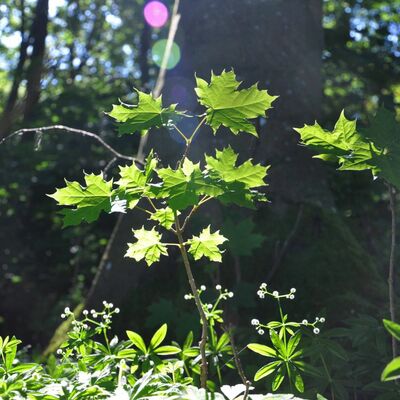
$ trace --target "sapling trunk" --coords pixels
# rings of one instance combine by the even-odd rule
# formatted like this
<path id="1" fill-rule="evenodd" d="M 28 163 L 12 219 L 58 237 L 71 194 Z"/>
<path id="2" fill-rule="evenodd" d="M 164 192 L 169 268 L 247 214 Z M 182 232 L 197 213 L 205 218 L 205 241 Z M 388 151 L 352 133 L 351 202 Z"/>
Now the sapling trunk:
<path id="1" fill-rule="evenodd" d="M 194 277 L 191 268 L 184 242 L 182 234 L 182 230 L 180 226 L 179 219 L 175 213 L 175 221 L 176 235 L 178 239 L 180 251 L 182 256 L 189 283 L 202 324 L 202 332 L 201 339 L 199 343 L 200 352 L 201 358 L 201 374 L 200 379 L 202 388 L 206 388 L 207 378 L 208 374 L 208 370 L 206 354 L 206 348 L 208 337 L 208 322 L 199 296 L 198 291 Z"/>
<path id="2" fill-rule="evenodd" d="M 396 322 L 395 303 L 395 280 L 394 276 L 395 272 L 395 262 L 396 240 L 396 209 L 395 211 L 396 204 L 395 193 L 396 195 L 395 189 L 392 185 L 388 184 L 388 189 L 390 205 L 391 217 L 391 244 L 389 266 L 388 282 L 389 294 L 389 301 L 390 317 L 393 322 Z M 392 348 L 393 358 L 397 357 L 397 341 L 393 335 L 392 337 Z"/>

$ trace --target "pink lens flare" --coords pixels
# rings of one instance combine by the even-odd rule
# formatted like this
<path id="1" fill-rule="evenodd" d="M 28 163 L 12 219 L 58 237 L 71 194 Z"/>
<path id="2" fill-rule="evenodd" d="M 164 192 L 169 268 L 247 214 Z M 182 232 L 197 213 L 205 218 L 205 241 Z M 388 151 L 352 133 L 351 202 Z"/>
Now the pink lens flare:
<path id="1" fill-rule="evenodd" d="M 147 23 L 151 26 L 155 28 L 159 28 L 165 25 L 168 19 L 169 13 L 167 8 L 162 2 L 158 1 L 151 1 L 145 6 L 144 11 L 144 16 Z"/>

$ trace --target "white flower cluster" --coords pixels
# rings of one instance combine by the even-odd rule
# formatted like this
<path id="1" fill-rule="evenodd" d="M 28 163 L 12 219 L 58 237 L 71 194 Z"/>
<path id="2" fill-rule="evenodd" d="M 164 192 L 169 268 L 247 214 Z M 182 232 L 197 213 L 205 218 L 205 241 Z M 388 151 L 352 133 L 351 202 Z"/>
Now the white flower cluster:
<path id="1" fill-rule="evenodd" d="M 295 288 L 291 288 L 289 293 L 283 294 L 281 294 L 277 291 L 269 292 L 267 288 L 267 284 L 263 282 L 260 286 L 258 292 L 257 290 L 257 295 L 260 299 L 264 299 L 266 295 L 268 295 L 275 298 L 275 299 L 286 298 L 292 300 L 295 298 L 295 294 L 296 290 Z"/>
<path id="2" fill-rule="evenodd" d="M 325 318 L 323 317 L 316 317 L 314 322 L 313 323 L 309 323 L 307 319 L 304 319 L 301 323 L 302 325 L 309 326 L 313 328 L 313 333 L 317 335 L 320 333 L 320 329 L 316 326 L 316 324 L 325 322 Z"/>

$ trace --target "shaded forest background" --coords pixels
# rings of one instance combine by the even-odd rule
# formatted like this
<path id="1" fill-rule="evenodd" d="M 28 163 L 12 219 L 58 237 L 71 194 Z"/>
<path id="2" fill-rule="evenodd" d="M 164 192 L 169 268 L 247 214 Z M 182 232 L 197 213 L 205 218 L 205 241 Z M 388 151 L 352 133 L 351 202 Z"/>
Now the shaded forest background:
<path id="1" fill-rule="evenodd" d="M 348 347 L 353 349 L 351 363 L 368 358 L 368 365 L 357 376 L 364 385 L 379 377 L 380 368 L 391 356 L 379 321 L 387 315 L 386 282 L 389 238 L 387 228 L 390 218 L 385 186 L 372 180 L 370 174 L 338 174 L 296 144 L 297 138 L 290 128 L 317 120 L 331 127 L 342 109 L 365 124 L 380 105 L 397 110 L 400 105 L 400 1 L 370 0 L 239 0 L 220 1 L 183 1 L 180 10 L 182 17 L 175 40 L 182 56 L 176 67 L 168 71 L 164 92 L 165 101 L 178 102 L 184 108 L 195 108 L 193 92 L 195 71 L 200 77 L 232 66 L 245 83 L 258 82 L 273 95 L 281 95 L 267 121 L 257 121 L 261 140 L 245 144 L 237 137 L 234 143 L 244 154 L 271 165 L 268 194 L 271 202 L 250 213 L 233 208 L 224 211 L 210 207 L 205 218 L 216 220 L 230 241 L 222 265 L 207 264 L 195 269 L 200 282 L 210 286 L 220 282 L 236 293 L 227 313 L 246 339 L 251 318 L 271 311 L 258 303 L 254 293 L 263 280 L 278 290 L 297 287 L 299 300 L 289 310 L 300 318 L 316 315 L 326 315 L 329 328 L 347 328 Z M 64 133 L 16 137 L 0 145 L 0 335 L 11 334 L 44 349 L 59 323 L 59 316 L 65 306 L 96 306 L 104 300 L 112 301 L 122 309 L 115 330 L 132 329 L 149 332 L 166 321 L 174 337 L 180 338 L 198 322 L 190 305 L 182 300 L 188 289 L 178 256 L 151 268 L 123 258 L 131 227 L 144 223 L 135 215 L 124 217 L 115 229 L 117 216 L 110 214 L 94 224 L 63 229 L 55 204 L 46 195 L 62 185 L 63 179 L 79 180 L 83 171 L 102 171 L 113 157 L 102 147 L 89 139 Z M 168 35 L 168 28 L 153 29 L 143 20 L 144 1 L 136 0 L 14 0 L 0 4 L 0 140 L 20 128 L 62 124 L 95 132 L 124 154 L 136 155 L 140 137 L 117 137 L 111 120 L 104 114 L 118 98 L 133 100 L 133 86 L 150 92 L 159 71 L 152 55 L 152 44 Z M 173 161 L 180 141 L 167 129 L 162 137 L 150 141 L 147 150 L 153 146 Z M 208 131 L 196 151 L 207 151 L 218 145 Z M 115 237 L 107 253 L 103 254 L 113 232 Z M 107 173 L 111 176 L 118 168 L 115 164 Z M 355 334 L 366 340 L 354 343 Z"/>

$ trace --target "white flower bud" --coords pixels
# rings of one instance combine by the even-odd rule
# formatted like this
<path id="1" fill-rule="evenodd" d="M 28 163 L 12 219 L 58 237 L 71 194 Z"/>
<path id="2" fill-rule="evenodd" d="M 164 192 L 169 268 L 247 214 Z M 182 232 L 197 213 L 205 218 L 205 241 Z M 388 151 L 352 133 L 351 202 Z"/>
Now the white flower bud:
<path id="1" fill-rule="evenodd" d="M 292 293 L 296 293 L 296 288 L 291 288 L 290 291 Z"/>
<path id="2" fill-rule="evenodd" d="M 119 308 L 115 308 L 114 312 L 117 314 L 120 313 L 120 309 Z"/>
<path id="3" fill-rule="evenodd" d="M 275 297 L 278 297 L 279 296 L 279 292 L 277 291 L 273 291 L 272 295 Z"/>
<path id="4" fill-rule="evenodd" d="M 234 297 L 234 293 L 233 292 L 229 292 L 228 295 L 229 299 L 230 298 Z"/>
<path id="5" fill-rule="evenodd" d="M 83 315 L 87 316 L 89 314 L 88 310 L 83 310 Z"/>
<path id="6" fill-rule="evenodd" d="M 206 286 L 205 285 L 201 285 L 200 288 L 203 292 L 204 291 L 206 290 Z"/>
<path id="7" fill-rule="evenodd" d="M 216 290 L 221 290 L 222 289 L 221 285 L 217 284 L 219 285 L 216 285 L 215 289 L 216 287 Z"/>
<path id="8" fill-rule="evenodd" d="M 308 324 L 308 320 L 306 319 L 305 318 L 302 322 L 303 325 L 307 325 Z"/>
<path id="9" fill-rule="evenodd" d="M 259 320 L 257 319 L 252 319 L 251 321 L 251 325 L 255 326 L 259 325 Z"/>
<path id="10" fill-rule="evenodd" d="M 322 316 L 319 320 L 319 322 L 324 323 L 325 322 L 325 318 L 323 317 Z"/>
<path id="11" fill-rule="evenodd" d="M 315 333 L 316 335 L 320 333 L 320 329 L 318 328 L 314 328 L 313 331 L 314 335 Z"/>
<path id="12" fill-rule="evenodd" d="M 262 283 L 260 286 L 260 289 L 266 289 L 267 288 L 267 284 L 266 283 Z"/>
<path id="13" fill-rule="evenodd" d="M 265 333 L 263 329 L 259 329 L 258 332 L 259 335 L 264 335 L 264 333 Z"/>
<path id="14" fill-rule="evenodd" d="M 290 296 L 289 294 L 289 299 L 292 300 L 296 297 L 292 294 Z"/>

